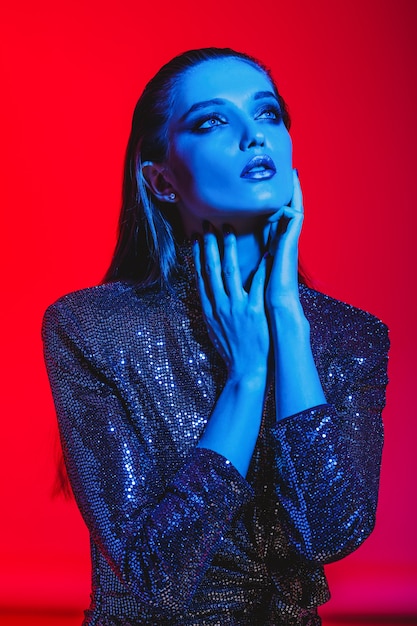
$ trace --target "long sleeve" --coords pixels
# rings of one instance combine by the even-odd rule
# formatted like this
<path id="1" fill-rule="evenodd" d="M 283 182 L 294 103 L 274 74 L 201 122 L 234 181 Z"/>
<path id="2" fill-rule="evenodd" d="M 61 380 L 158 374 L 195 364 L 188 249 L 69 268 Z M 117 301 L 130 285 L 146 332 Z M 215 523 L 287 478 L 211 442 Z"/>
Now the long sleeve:
<path id="1" fill-rule="evenodd" d="M 252 624 L 261 613 L 265 623 L 304 623 L 307 615 L 314 624 L 317 606 L 329 598 L 321 565 L 352 551 L 369 533 L 374 523 L 382 433 L 381 416 L 386 378 L 387 329 L 372 316 L 306 288 L 302 301 L 311 323 L 313 353 L 328 403 L 274 424 L 275 412 L 273 393 L 269 394 L 264 408 L 263 425 L 246 481 L 222 455 L 196 446 L 224 384 L 225 366 L 209 339 L 191 277 L 186 277 L 173 294 L 117 282 L 69 294 L 50 307 L 45 315 L 43 330 L 46 362 L 57 413 L 64 456 L 72 488 L 92 540 L 92 601 L 84 624 L 102 623 L 195 625 L 207 623 L 209 618 L 222 623 Z"/>
<path id="2" fill-rule="evenodd" d="M 385 403 L 385 390 L 387 382 L 387 356 L 389 345 L 387 328 L 375 318 L 361 311 L 358 322 L 358 310 L 342 305 L 344 316 L 333 315 L 333 329 L 330 321 L 332 317 L 328 314 L 320 319 L 314 347 L 319 363 L 319 371 L 329 404 L 316 407 L 285 419 L 269 431 L 275 453 L 275 490 L 288 540 L 299 555 L 308 560 L 324 564 L 339 559 L 356 549 L 372 531 L 375 521 L 383 438 L 381 413 Z"/>
<path id="3" fill-rule="evenodd" d="M 161 615 L 168 616 L 177 614 L 185 609 L 237 513 L 253 496 L 249 485 L 226 459 L 208 450 L 191 448 L 180 466 L 171 453 L 172 441 L 167 437 L 166 462 L 175 468 L 169 481 L 163 476 L 152 454 L 152 441 L 145 441 L 140 429 L 143 410 L 139 402 L 135 405 L 120 392 L 123 382 L 103 368 L 97 356 L 95 346 L 89 345 L 73 312 L 60 302 L 48 309 L 44 320 L 43 333 L 46 363 L 55 402 L 66 465 L 77 503 L 94 540 L 118 577 L 137 598 Z M 162 428 L 156 421 L 155 429 Z"/>

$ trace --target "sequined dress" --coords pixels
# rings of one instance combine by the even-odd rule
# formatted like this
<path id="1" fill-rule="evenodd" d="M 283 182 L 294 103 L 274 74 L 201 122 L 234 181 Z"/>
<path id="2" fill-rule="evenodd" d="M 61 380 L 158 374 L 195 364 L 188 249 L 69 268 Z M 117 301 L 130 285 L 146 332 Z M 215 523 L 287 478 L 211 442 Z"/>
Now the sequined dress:
<path id="1" fill-rule="evenodd" d="M 58 300 L 45 313 L 43 329 L 46 362 L 56 407 L 65 460 L 74 494 L 91 536 L 92 598 L 83 624 L 91 626 L 204 626 L 315 626 L 321 623 L 316 608 L 330 598 L 322 566 L 351 552 L 362 543 L 374 527 L 383 434 L 381 416 L 385 398 L 388 339 L 386 326 L 372 315 L 300 285 L 301 303 L 310 322 L 313 353 L 328 403 L 276 422 L 272 384 L 265 404 L 261 429 L 247 478 L 243 478 L 229 461 L 217 453 L 196 446 L 226 378 L 225 367 L 208 338 L 191 272 L 186 269 L 172 291 L 140 288 L 132 284 L 116 282 L 72 293 Z"/>

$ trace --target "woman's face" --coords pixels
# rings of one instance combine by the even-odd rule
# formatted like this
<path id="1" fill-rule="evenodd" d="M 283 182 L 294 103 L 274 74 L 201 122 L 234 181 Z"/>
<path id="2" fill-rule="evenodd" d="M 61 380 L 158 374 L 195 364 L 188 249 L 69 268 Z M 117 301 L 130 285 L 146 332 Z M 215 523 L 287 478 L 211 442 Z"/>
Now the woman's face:
<path id="1" fill-rule="evenodd" d="M 205 218 L 217 226 L 227 223 L 237 226 L 246 221 L 261 217 L 265 219 L 291 200 L 293 190 L 292 175 L 292 146 L 289 134 L 282 120 L 279 105 L 268 77 L 259 69 L 241 60 L 228 58 L 206 61 L 185 73 L 179 82 L 169 125 L 169 151 L 166 163 L 166 176 L 179 198 L 179 208 L 187 234 L 201 231 L 201 223 Z"/>

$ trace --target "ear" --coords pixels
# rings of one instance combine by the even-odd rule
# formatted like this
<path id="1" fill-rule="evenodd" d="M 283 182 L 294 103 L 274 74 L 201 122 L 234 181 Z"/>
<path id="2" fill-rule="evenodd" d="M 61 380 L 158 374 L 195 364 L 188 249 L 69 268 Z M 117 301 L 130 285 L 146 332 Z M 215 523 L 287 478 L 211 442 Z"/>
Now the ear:
<path id="1" fill-rule="evenodd" d="M 167 170 L 165 166 L 149 161 L 145 161 L 142 165 L 142 174 L 146 184 L 149 189 L 156 198 L 161 201 L 174 203 L 178 202 L 178 197 L 172 185 L 166 177 Z"/>

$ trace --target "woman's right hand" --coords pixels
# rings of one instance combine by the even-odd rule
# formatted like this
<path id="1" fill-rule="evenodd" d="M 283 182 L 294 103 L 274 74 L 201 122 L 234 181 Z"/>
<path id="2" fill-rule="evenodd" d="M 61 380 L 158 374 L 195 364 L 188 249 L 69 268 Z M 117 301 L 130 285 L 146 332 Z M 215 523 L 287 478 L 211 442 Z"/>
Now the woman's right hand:
<path id="1" fill-rule="evenodd" d="M 236 236 L 225 226 L 223 259 L 221 259 L 217 237 L 210 226 L 201 239 L 195 241 L 193 248 L 198 290 L 201 300 L 202 308 L 210 338 L 225 362 L 228 369 L 229 377 L 239 379 L 240 377 L 266 373 L 269 348 L 269 333 L 264 302 L 266 274 L 266 261 L 263 257 L 254 275 L 248 292 L 243 286 L 239 267 Z"/>
<path id="2" fill-rule="evenodd" d="M 264 295 L 266 275 L 266 259 L 263 258 L 253 277 L 249 291 L 244 290 L 239 267 L 235 234 L 228 232 L 224 237 L 224 251 L 222 261 L 216 236 L 213 231 L 204 233 L 202 242 L 196 241 L 194 245 L 194 259 L 201 302 L 210 338 L 228 367 L 228 379 L 213 409 L 204 432 L 197 447 L 208 448 L 226 457 L 242 475 L 246 476 L 258 435 L 261 422 L 267 381 L 267 367 L 269 347 L 269 332 L 264 303 Z"/>

